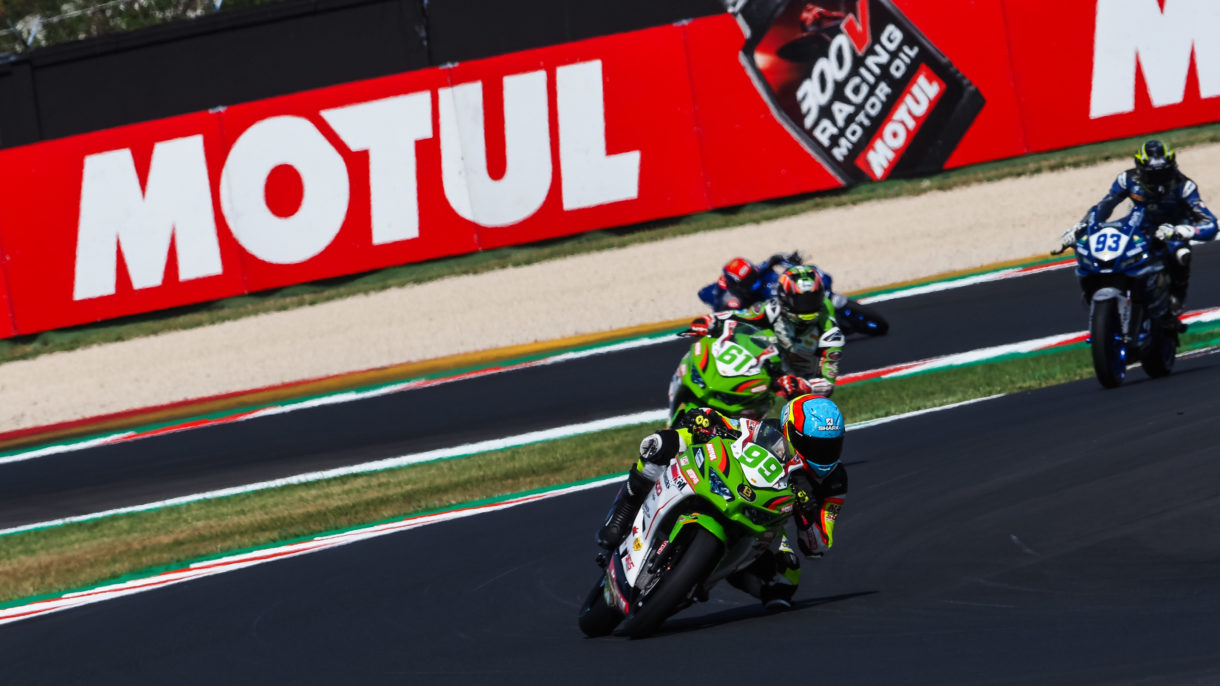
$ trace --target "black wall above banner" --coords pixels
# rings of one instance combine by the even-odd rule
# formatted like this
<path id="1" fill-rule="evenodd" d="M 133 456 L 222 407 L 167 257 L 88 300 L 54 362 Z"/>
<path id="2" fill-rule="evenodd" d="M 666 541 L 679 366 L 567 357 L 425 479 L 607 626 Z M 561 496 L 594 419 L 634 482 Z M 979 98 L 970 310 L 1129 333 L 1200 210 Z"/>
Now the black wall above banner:
<path id="1" fill-rule="evenodd" d="M 719 0 L 618 0 L 606 3 L 569 0 L 296 0 L 35 50 L 0 64 L 0 147 L 9 147 L 374 77 L 665 24 L 723 11 Z"/>
<path id="2" fill-rule="evenodd" d="M 672 23 L 682 20 L 724 12 L 724 5 L 718 0 L 426 0 L 432 57 L 436 64 L 457 62 Z"/>

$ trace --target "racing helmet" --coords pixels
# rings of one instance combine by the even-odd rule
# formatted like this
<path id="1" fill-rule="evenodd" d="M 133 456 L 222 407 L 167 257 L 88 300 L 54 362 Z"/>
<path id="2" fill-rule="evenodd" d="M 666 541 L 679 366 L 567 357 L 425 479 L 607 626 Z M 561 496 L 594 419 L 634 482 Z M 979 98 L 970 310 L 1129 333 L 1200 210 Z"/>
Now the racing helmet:
<path id="1" fill-rule="evenodd" d="M 783 435 L 793 458 L 799 459 L 802 465 L 810 472 L 820 478 L 825 477 L 838 465 L 845 433 L 845 423 L 841 412 L 835 403 L 827 398 L 815 395 L 804 395 L 794 399 L 783 407 L 780 417 Z"/>
<path id="2" fill-rule="evenodd" d="M 722 269 L 726 290 L 741 302 L 743 307 L 763 299 L 764 279 L 759 269 L 752 262 L 740 257 L 736 257 L 728 262 Z"/>
<path id="3" fill-rule="evenodd" d="M 1167 186 L 1177 177 L 1178 170 L 1175 151 L 1171 148 L 1166 147 L 1160 140 L 1152 139 L 1143 144 L 1134 156 L 1138 180 L 1148 192 L 1161 194 L 1167 191 Z"/>
<path id="4" fill-rule="evenodd" d="M 814 267 L 806 265 L 798 265 L 789 268 L 780 276 L 776 289 L 780 310 L 784 317 L 797 326 L 805 326 L 817 321 L 825 306 L 826 289 L 820 274 Z"/>

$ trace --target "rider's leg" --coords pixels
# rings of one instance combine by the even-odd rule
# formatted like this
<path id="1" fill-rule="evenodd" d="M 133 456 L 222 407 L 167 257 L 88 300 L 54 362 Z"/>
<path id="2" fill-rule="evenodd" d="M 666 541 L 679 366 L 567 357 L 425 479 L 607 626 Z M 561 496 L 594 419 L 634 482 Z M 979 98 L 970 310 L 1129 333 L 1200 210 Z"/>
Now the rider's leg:
<path id="1" fill-rule="evenodd" d="M 630 471 L 611 508 L 604 523 L 597 533 L 597 542 L 602 548 L 613 549 L 621 543 L 646 496 L 669 462 L 679 451 L 681 442 L 676 431 L 665 429 L 649 435 L 641 442 L 640 457 Z"/>
<path id="2" fill-rule="evenodd" d="M 768 610 L 783 610 L 791 607 L 791 600 L 796 591 L 800 581 L 800 560 L 789 544 L 786 536 L 781 536 L 778 547 L 768 550 L 745 569 L 727 577 L 729 583 L 741 590 L 759 599 Z"/>
<path id="3" fill-rule="evenodd" d="M 1183 313 L 1190 277 L 1190 266 L 1192 255 L 1189 243 L 1174 247 L 1172 256 L 1168 263 L 1168 269 L 1171 279 L 1170 293 L 1171 297 L 1171 312 L 1175 317 Z"/>

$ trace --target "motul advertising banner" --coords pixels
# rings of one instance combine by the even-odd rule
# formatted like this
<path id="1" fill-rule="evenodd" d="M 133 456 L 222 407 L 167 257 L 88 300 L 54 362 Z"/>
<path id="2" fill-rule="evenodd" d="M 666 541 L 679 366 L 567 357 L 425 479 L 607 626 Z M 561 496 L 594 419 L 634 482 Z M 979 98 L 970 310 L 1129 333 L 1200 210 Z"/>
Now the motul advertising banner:
<path id="1" fill-rule="evenodd" d="M 763 97 L 788 129 L 837 179 L 845 183 L 885 179 L 893 173 L 909 174 L 939 170 L 984 104 L 977 90 L 927 38 L 887 0 L 792 2 L 788 0 L 729 0 L 728 4 L 742 26 L 745 39 L 740 58 Z"/>
<path id="2" fill-rule="evenodd" d="M 712 204 L 729 205 L 936 170 L 1026 153 L 1004 39 L 1003 14 L 998 0 L 956 4 L 952 13 L 930 2 L 749 0 L 730 4 L 735 13 L 693 21 L 686 28 L 698 123 Z"/>
<path id="3" fill-rule="evenodd" d="M 726 0 L 726 13 L 680 23 L 314 90 L 0 151 L 0 248 L 5 279 L 0 290 L 0 336 L 27 333 L 407 263 L 761 200 L 905 176 L 1107 138 L 1220 119 L 1219 3 L 1201 0 L 1084 0 L 1058 5 L 1050 23 L 1043 5 L 986 0 L 955 2 L 950 10 L 935 0 Z"/>
<path id="4" fill-rule="evenodd" d="M 668 26 L 443 68 L 418 71 L 1 151 L 0 218 L 16 330 L 30 332 L 186 304 L 405 263 L 707 209 L 681 27 Z M 677 69 L 648 69 L 654 59 Z"/>

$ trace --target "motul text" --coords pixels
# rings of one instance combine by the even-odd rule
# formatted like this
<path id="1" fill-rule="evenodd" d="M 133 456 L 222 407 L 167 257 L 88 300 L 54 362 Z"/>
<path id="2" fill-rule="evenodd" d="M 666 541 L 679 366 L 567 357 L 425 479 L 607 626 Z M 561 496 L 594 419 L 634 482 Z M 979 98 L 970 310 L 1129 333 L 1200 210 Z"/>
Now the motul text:
<path id="1" fill-rule="evenodd" d="M 141 186 L 131 148 L 89 155 L 83 161 L 73 294 L 75 301 L 115 294 L 118 253 L 122 254 L 134 289 L 161 285 L 171 245 L 175 246 L 179 280 L 186 281 L 221 274 L 224 270 L 213 207 L 215 199 L 236 241 L 248 254 L 271 264 L 298 264 L 317 256 L 335 240 L 354 202 L 366 203 L 371 214 L 371 245 L 411 240 L 421 235 L 417 175 L 439 173 L 446 201 L 458 216 L 484 227 L 505 227 L 522 222 L 537 212 L 549 194 L 553 181 L 546 70 L 509 75 L 503 78 L 505 170 L 501 178 L 491 178 L 485 144 L 482 82 L 395 96 L 319 111 L 320 117 L 350 152 L 368 152 L 368 196 L 353 199 L 346 160 L 312 120 L 301 116 L 271 116 L 249 126 L 230 146 L 218 179 L 209 174 L 206 136 L 197 135 L 155 142 L 146 182 Z M 554 70 L 562 207 L 567 211 L 636 199 L 639 186 L 640 150 L 606 154 L 602 63 L 597 60 L 561 66 Z M 282 167 L 292 168 L 302 186 L 298 205 L 285 214 L 270 208 L 266 192 L 269 178 Z M 440 169 L 417 169 L 416 143 L 433 137 L 433 99 L 439 122 Z"/>

